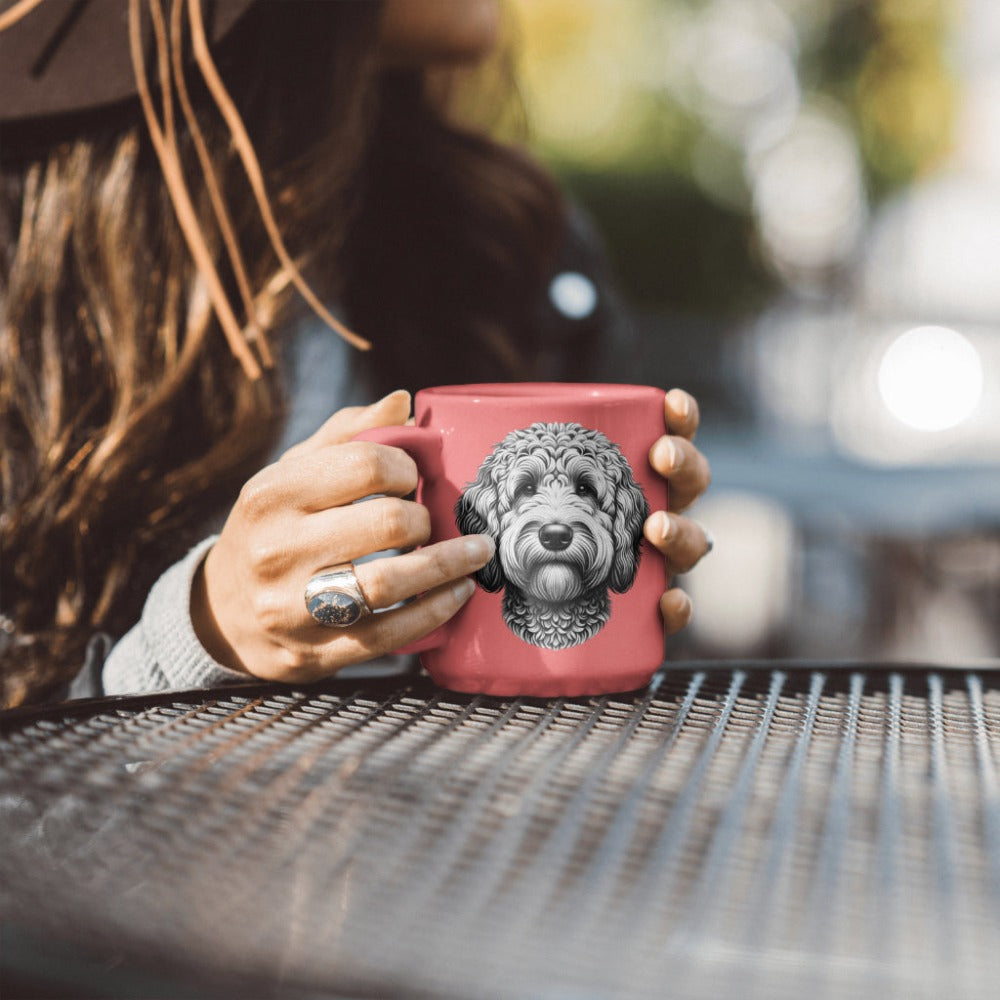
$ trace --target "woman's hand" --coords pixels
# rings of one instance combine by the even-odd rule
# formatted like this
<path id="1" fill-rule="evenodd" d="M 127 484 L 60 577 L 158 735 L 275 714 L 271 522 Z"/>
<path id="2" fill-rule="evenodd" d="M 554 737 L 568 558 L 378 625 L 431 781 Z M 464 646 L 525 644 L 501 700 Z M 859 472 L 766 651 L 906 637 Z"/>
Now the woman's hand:
<path id="1" fill-rule="evenodd" d="M 372 609 L 386 608 L 402 600 L 423 595 L 402 607 L 368 617 L 345 631 L 317 625 L 305 608 L 304 593 L 309 579 L 320 570 L 385 549 L 410 549 L 428 541 L 430 522 L 426 507 L 403 498 L 417 487 L 417 469 L 409 455 L 394 447 L 350 440 L 365 429 L 406 423 L 410 410 L 410 395 L 400 390 L 369 407 L 341 409 L 309 439 L 290 450 L 247 482 L 194 583 L 191 615 L 200 641 L 219 664 L 271 680 L 306 682 L 329 675 L 341 667 L 382 655 L 421 637 L 450 618 L 472 594 L 475 584 L 467 577 L 485 565 L 495 551 L 491 538 L 473 534 L 429 545 L 414 551 L 356 565 L 356 576 Z M 360 504 L 354 501 L 375 494 L 385 494 Z"/>
<path id="2" fill-rule="evenodd" d="M 669 481 L 669 511 L 657 511 L 651 514 L 644 526 L 645 537 L 665 556 L 668 574 L 686 573 L 711 549 L 711 542 L 703 527 L 696 522 L 678 514 L 688 507 L 708 488 L 711 477 L 708 462 L 692 442 L 699 425 L 699 412 L 696 400 L 683 390 L 673 389 L 665 396 L 665 419 L 667 434 L 657 440 L 650 449 L 649 457 L 652 467 Z M 673 634 L 687 625 L 691 618 L 692 606 L 689 597 L 679 588 L 672 588 L 661 597 L 660 606 L 667 634 Z"/>

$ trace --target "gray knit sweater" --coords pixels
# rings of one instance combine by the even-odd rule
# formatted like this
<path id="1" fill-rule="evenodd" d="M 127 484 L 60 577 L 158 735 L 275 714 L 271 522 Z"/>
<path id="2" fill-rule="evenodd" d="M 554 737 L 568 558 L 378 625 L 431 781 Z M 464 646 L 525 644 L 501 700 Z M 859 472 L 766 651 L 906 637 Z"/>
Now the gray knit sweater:
<path id="1" fill-rule="evenodd" d="M 207 687 L 248 681 L 247 675 L 222 666 L 205 651 L 195 634 L 190 613 L 190 597 L 193 578 L 218 535 L 212 533 L 166 571 L 152 587 L 139 621 L 111 650 L 103 666 L 103 693 L 112 695 Z M 365 402 L 367 394 L 352 368 L 350 351 L 343 342 L 315 321 L 304 322 L 293 338 L 288 366 L 288 397 L 292 402 L 290 415 L 273 459 L 311 434 L 339 407 Z M 85 682 L 72 693 L 90 693 Z"/>

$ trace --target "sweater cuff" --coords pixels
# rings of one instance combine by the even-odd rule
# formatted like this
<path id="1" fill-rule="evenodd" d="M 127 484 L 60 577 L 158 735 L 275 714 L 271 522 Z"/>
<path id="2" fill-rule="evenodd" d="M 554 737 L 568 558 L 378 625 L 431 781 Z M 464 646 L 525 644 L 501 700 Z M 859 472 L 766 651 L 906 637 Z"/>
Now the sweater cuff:
<path id="1" fill-rule="evenodd" d="M 104 670 L 104 689 L 107 694 L 134 693 L 156 690 L 178 690 L 209 687 L 245 682 L 251 679 L 248 674 L 227 668 L 215 661 L 199 642 L 193 627 L 190 610 L 191 591 L 195 574 L 218 536 L 210 536 L 195 547 L 181 560 L 169 568 L 153 586 L 146 601 L 140 622 L 113 650 Z"/>

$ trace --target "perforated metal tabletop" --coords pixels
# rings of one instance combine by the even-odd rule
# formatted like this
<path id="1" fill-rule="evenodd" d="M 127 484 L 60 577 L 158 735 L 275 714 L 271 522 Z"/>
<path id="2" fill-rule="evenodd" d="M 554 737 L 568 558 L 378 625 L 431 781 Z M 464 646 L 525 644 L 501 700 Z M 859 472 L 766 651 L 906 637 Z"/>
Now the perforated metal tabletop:
<path id="1" fill-rule="evenodd" d="M 6 715 L 0 788 L 0 910 L 8 937 L 7 972 L 22 981 L 36 973 L 44 943 L 85 952 L 106 974 L 92 989 L 113 991 L 113 969 L 142 970 L 144 996 L 180 983 L 217 996 L 672 997 L 996 998 L 1000 989 L 1000 671 L 718 664 L 673 666 L 646 691 L 611 697 L 543 701 L 454 695 L 418 678 L 339 682 L 302 690 L 264 687 L 79 704 Z"/>

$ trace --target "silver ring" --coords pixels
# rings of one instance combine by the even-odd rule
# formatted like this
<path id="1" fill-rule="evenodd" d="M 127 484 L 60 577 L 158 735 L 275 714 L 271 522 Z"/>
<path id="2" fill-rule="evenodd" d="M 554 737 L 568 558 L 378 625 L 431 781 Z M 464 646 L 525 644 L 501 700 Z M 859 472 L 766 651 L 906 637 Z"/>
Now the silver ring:
<path id="1" fill-rule="evenodd" d="M 310 579 L 305 590 L 305 602 L 308 613 L 319 624 L 327 627 L 346 628 L 371 615 L 373 612 L 358 583 L 353 564 L 348 563 L 324 569 Z"/>

